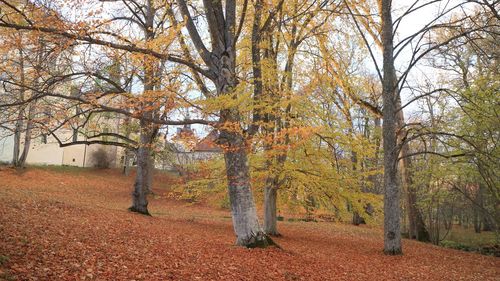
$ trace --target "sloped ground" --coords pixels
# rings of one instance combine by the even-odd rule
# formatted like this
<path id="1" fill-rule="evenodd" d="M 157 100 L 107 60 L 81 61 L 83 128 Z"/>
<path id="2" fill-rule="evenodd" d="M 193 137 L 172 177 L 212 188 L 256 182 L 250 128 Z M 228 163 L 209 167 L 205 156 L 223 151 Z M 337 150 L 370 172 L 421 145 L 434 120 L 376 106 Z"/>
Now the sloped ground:
<path id="1" fill-rule="evenodd" d="M 404 256 L 390 257 L 382 255 L 382 235 L 379 229 L 327 223 L 282 223 L 278 226 L 285 236 L 276 240 L 284 249 L 246 249 L 233 246 L 234 236 L 228 212 L 188 204 L 163 198 L 153 199 L 149 205 L 154 217 L 145 217 L 127 212 L 132 179 L 123 177 L 116 171 L 54 171 L 47 169 L 32 168 L 22 173 L 9 169 L 0 170 L 0 264 L 0 280 L 96 280 L 500 280 L 500 259 L 436 247 L 412 241 L 404 241 Z M 170 180 L 163 176 L 156 179 L 164 184 Z"/>

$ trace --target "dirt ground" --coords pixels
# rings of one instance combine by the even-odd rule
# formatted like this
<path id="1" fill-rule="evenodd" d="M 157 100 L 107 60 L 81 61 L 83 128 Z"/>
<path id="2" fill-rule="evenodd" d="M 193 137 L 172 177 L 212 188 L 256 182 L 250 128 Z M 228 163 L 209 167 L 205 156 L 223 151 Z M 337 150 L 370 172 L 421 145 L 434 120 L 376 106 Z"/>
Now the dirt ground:
<path id="1" fill-rule="evenodd" d="M 283 249 L 247 249 L 234 246 L 235 238 L 228 211 L 190 204 L 162 197 L 161 192 L 149 202 L 153 218 L 127 212 L 133 179 L 122 176 L 118 171 L 66 170 L 55 171 L 47 168 L 30 168 L 22 172 L 4 168 L 0 172 L 0 280 L 500 280 L 500 259 L 476 254 L 447 249 L 408 240 L 404 240 L 404 255 L 393 257 L 382 255 L 383 239 L 380 228 L 364 226 L 360 227 L 330 223 L 280 222 L 279 227 L 284 236 L 276 239 Z M 167 186 L 170 179 L 166 176 L 160 176 L 155 180 Z"/>

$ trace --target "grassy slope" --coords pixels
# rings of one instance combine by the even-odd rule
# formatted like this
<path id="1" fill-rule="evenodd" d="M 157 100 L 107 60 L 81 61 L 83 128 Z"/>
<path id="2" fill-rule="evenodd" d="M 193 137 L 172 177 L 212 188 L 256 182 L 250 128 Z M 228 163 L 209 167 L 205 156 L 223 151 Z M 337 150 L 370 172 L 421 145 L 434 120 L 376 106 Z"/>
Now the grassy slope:
<path id="1" fill-rule="evenodd" d="M 235 239 L 228 212 L 171 200 L 160 196 L 150 202 L 150 209 L 155 217 L 145 217 L 126 212 L 133 179 L 123 177 L 116 171 L 98 171 L 75 169 L 49 169 L 33 168 L 21 173 L 8 169 L 0 170 L 0 260 L 3 264 L 0 275 L 5 279 L 26 280 L 36 277 L 40 280 L 268 280 L 497 280 L 500 275 L 500 259 L 452 250 L 412 241 L 404 241 L 404 256 L 388 257 L 382 254 L 382 235 L 380 229 L 328 223 L 281 223 L 280 228 L 285 236 L 276 240 L 284 249 L 250 250 L 233 246 Z M 169 177 L 163 176 L 156 180 L 164 187 L 168 185 Z"/>

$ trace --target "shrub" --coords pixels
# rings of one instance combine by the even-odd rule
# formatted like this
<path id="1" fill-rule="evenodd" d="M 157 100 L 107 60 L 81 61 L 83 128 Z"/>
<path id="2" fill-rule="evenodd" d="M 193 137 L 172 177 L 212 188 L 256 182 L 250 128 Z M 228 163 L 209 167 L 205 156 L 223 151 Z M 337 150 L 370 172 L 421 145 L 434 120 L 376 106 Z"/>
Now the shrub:
<path id="1" fill-rule="evenodd" d="M 101 147 L 102 148 L 100 148 L 92 153 L 92 155 L 94 162 L 94 166 L 97 168 L 102 169 L 106 169 L 110 168 L 111 164 L 111 158 L 105 149 Z"/>

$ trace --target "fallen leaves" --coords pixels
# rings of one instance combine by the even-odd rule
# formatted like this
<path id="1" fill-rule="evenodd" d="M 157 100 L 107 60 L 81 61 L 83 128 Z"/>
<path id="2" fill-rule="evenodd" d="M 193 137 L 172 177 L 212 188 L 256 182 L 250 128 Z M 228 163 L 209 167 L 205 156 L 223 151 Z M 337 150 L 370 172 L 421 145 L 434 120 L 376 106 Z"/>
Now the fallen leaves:
<path id="1" fill-rule="evenodd" d="M 161 215 L 147 217 L 126 212 L 133 179 L 124 177 L 116 171 L 57 172 L 46 169 L 31 169 L 22 174 L 9 170 L 0 170 L 0 255 L 8 257 L 0 268 L 0 279 L 23 280 L 497 280 L 500 275 L 500 259 L 452 250 L 406 240 L 404 246 L 405 256 L 389 257 L 382 254 L 382 236 L 380 230 L 364 227 L 327 223 L 282 222 L 279 226 L 284 236 L 276 239 L 283 249 L 247 249 L 234 246 L 235 237 L 226 211 L 216 210 L 163 198 L 154 199 L 150 204 L 152 213 Z M 167 183 L 168 178 L 159 178 L 156 182 Z"/>

